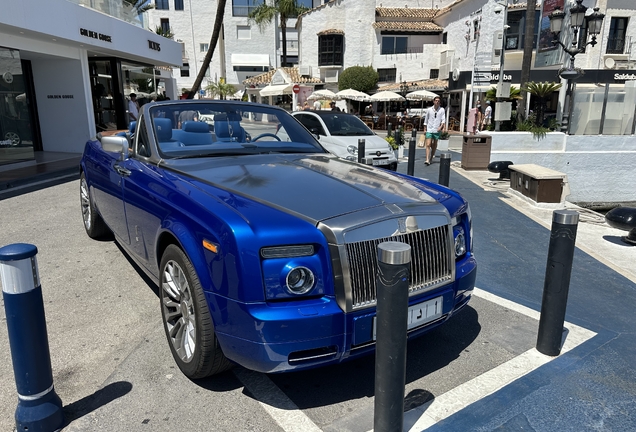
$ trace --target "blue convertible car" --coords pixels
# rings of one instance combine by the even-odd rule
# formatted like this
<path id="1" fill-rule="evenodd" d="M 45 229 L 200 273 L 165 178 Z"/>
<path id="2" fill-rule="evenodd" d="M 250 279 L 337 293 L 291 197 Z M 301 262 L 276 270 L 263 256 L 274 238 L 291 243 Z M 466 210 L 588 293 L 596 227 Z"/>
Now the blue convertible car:
<path id="1" fill-rule="evenodd" d="M 169 101 L 143 105 L 138 123 L 129 132 L 111 136 L 100 136 L 87 142 L 81 165 L 80 193 L 84 227 L 91 238 L 113 235 L 119 244 L 159 286 L 161 310 L 165 331 L 174 359 L 186 377 L 199 378 L 221 372 L 235 363 L 256 371 L 279 372 L 332 364 L 374 351 L 377 245 L 388 240 L 408 243 L 412 249 L 408 323 L 409 337 L 420 335 L 450 318 L 469 301 L 475 283 L 476 263 L 472 253 L 471 209 L 458 193 L 436 184 L 369 165 L 339 159 L 322 148 L 316 137 L 284 110 L 271 106 L 239 102 L 201 101 Z"/>

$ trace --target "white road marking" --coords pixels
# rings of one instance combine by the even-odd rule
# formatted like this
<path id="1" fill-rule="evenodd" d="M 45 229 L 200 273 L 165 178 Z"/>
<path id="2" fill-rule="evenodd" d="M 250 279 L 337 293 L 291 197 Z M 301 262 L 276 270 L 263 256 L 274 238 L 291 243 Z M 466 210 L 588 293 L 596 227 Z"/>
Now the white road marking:
<path id="1" fill-rule="evenodd" d="M 405 413 L 405 417 L 416 418 L 410 432 L 422 431 L 511 383 L 556 358 L 544 355 L 533 348 L 507 362 L 437 397 L 430 402 Z M 264 374 L 255 372 L 242 368 L 237 368 L 233 371 L 237 377 L 277 424 L 286 432 L 321 432 L 320 428 L 279 388 Z M 561 353 L 565 353 L 594 337 L 596 333 L 565 321 L 564 325 L 567 330 Z M 477 288 L 472 293 L 478 297 L 507 308 L 536 320 L 540 318 L 539 312 Z"/>
<path id="2" fill-rule="evenodd" d="M 503 364 L 437 397 L 432 401 L 405 414 L 413 416 L 418 410 L 421 414 L 410 430 L 412 432 L 424 430 L 475 402 L 493 393 L 556 358 L 544 355 L 533 348 Z M 564 327 L 568 330 L 562 347 L 561 354 L 565 353 L 595 336 L 596 333 L 565 321 Z M 477 296 L 537 320 L 539 319 L 540 313 L 534 310 L 502 298 L 477 288 L 472 292 Z"/>
<path id="3" fill-rule="evenodd" d="M 282 429 L 287 432 L 320 432 L 321 430 L 318 426 L 295 405 L 293 401 L 264 374 L 252 371 L 242 368 L 235 368 L 234 373 L 243 384 L 252 394 L 256 400 L 260 403 L 263 408 Z"/>

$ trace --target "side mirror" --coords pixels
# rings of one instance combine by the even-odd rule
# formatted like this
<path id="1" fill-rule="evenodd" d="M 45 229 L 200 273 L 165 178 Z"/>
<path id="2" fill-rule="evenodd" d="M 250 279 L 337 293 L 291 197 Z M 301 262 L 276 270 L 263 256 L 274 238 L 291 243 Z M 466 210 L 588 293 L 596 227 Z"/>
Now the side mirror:
<path id="1" fill-rule="evenodd" d="M 103 150 L 107 152 L 113 153 L 117 153 L 121 156 L 119 160 L 126 160 L 129 156 L 129 143 L 127 137 L 117 136 L 106 136 L 101 138 L 100 142 Z"/>

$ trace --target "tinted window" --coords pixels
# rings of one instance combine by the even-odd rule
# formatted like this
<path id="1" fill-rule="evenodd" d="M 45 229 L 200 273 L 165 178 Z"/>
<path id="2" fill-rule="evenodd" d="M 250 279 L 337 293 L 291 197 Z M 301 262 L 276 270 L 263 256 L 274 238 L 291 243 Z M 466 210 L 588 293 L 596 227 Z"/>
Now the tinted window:
<path id="1" fill-rule="evenodd" d="M 309 130 L 313 133 L 317 133 L 321 135 L 326 135 L 321 123 L 320 123 L 319 119 L 314 116 L 310 115 L 297 115 L 296 118 Z"/>

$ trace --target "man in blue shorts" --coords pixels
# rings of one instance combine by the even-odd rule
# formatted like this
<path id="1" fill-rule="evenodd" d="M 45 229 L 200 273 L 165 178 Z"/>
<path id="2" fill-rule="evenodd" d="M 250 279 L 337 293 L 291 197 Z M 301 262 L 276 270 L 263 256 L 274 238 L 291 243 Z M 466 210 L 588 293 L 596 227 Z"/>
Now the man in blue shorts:
<path id="1" fill-rule="evenodd" d="M 440 136 L 441 132 L 444 130 L 445 124 L 445 112 L 444 108 L 440 106 L 440 97 L 436 96 L 434 99 L 434 105 L 426 110 L 424 121 L 424 127 L 426 142 L 426 160 L 425 164 L 428 166 L 432 163 Z"/>

